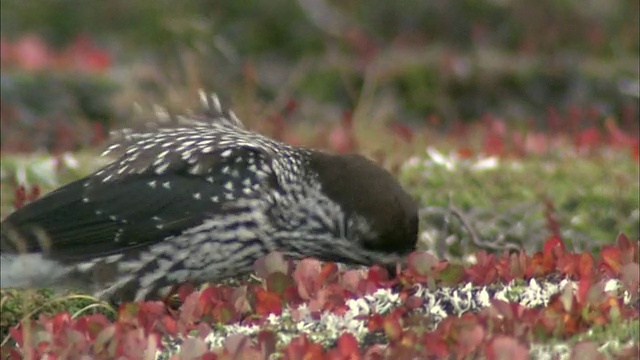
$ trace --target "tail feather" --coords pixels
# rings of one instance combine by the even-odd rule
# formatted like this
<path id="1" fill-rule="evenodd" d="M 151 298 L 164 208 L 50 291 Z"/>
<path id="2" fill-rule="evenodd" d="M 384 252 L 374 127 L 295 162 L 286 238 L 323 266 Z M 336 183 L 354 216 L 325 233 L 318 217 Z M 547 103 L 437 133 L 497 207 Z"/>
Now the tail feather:
<path id="1" fill-rule="evenodd" d="M 66 274 L 70 271 L 69 267 L 52 260 L 44 258 L 41 253 L 19 254 L 14 254 L 0 253 L 0 288 L 30 288 L 59 287 L 64 280 Z"/>

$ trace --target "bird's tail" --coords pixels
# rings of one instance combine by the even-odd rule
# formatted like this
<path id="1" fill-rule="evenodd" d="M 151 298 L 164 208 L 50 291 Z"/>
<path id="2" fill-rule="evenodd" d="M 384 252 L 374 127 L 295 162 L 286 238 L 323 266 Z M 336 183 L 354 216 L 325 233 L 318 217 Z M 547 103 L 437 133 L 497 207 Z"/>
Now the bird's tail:
<path id="1" fill-rule="evenodd" d="M 40 253 L 17 254 L 11 253 L 0 253 L 0 288 L 33 288 L 56 287 L 61 285 L 69 271 L 69 267 L 53 260 L 47 259 Z"/>

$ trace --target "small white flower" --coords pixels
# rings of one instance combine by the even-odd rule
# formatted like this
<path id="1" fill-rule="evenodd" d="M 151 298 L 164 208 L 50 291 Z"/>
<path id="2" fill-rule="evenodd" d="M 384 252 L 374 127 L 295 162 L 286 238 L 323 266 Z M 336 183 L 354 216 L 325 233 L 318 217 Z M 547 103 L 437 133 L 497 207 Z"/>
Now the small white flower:
<path id="1" fill-rule="evenodd" d="M 482 158 L 478 160 L 478 161 L 471 165 L 471 169 L 476 171 L 480 171 L 496 169 L 499 165 L 499 161 L 497 157 L 489 157 L 485 158 Z"/>
<path id="2" fill-rule="evenodd" d="M 453 156 L 448 157 L 439 152 L 434 148 L 430 147 L 426 150 L 429 156 L 434 164 L 444 166 L 447 170 L 452 171 L 456 168 L 457 163 L 457 159 Z"/>

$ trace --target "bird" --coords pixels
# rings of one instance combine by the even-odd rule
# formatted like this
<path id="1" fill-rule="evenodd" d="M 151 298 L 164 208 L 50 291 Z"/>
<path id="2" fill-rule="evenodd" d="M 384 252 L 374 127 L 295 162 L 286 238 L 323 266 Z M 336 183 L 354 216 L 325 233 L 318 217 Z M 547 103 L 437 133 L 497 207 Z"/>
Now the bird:
<path id="1" fill-rule="evenodd" d="M 272 252 L 278 252 L 294 260 L 308 258 L 354 265 L 393 265 L 415 250 L 418 236 L 418 214 L 416 201 L 387 170 L 360 154 L 335 154 L 315 149 L 292 146 L 247 129 L 233 112 L 222 108 L 218 96 L 200 92 L 201 109 L 175 116 L 158 107 L 155 125 L 141 130 L 124 129 L 113 133 L 112 142 L 103 153 L 111 162 L 89 175 L 63 186 L 16 210 L 0 223 L 0 287 L 5 288 L 62 288 L 85 289 L 98 298 L 114 302 L 143 301 L 161 298 L 181 283 L 202 284 L 251 273 L 255 260 Z"/>

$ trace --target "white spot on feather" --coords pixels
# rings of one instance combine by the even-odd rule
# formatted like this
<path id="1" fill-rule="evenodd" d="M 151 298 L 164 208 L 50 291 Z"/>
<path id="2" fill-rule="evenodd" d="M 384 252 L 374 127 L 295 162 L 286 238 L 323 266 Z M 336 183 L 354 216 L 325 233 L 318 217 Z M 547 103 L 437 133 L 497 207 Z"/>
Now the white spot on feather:
<path id="1" fill-rule="evenodd" d="M 197 163 L 189 169 L 189 172 L 192 174 L 198 174 L 200 170 L 201 166 L 201 164 Z"/>
<path id="2" fill-rule="evenodd" d="M 169 165 L 169 163 L 167 162 L 164 163 L 156 167 L 155 172 L 159 175 L 164 173 L 167 169 Z"/>

